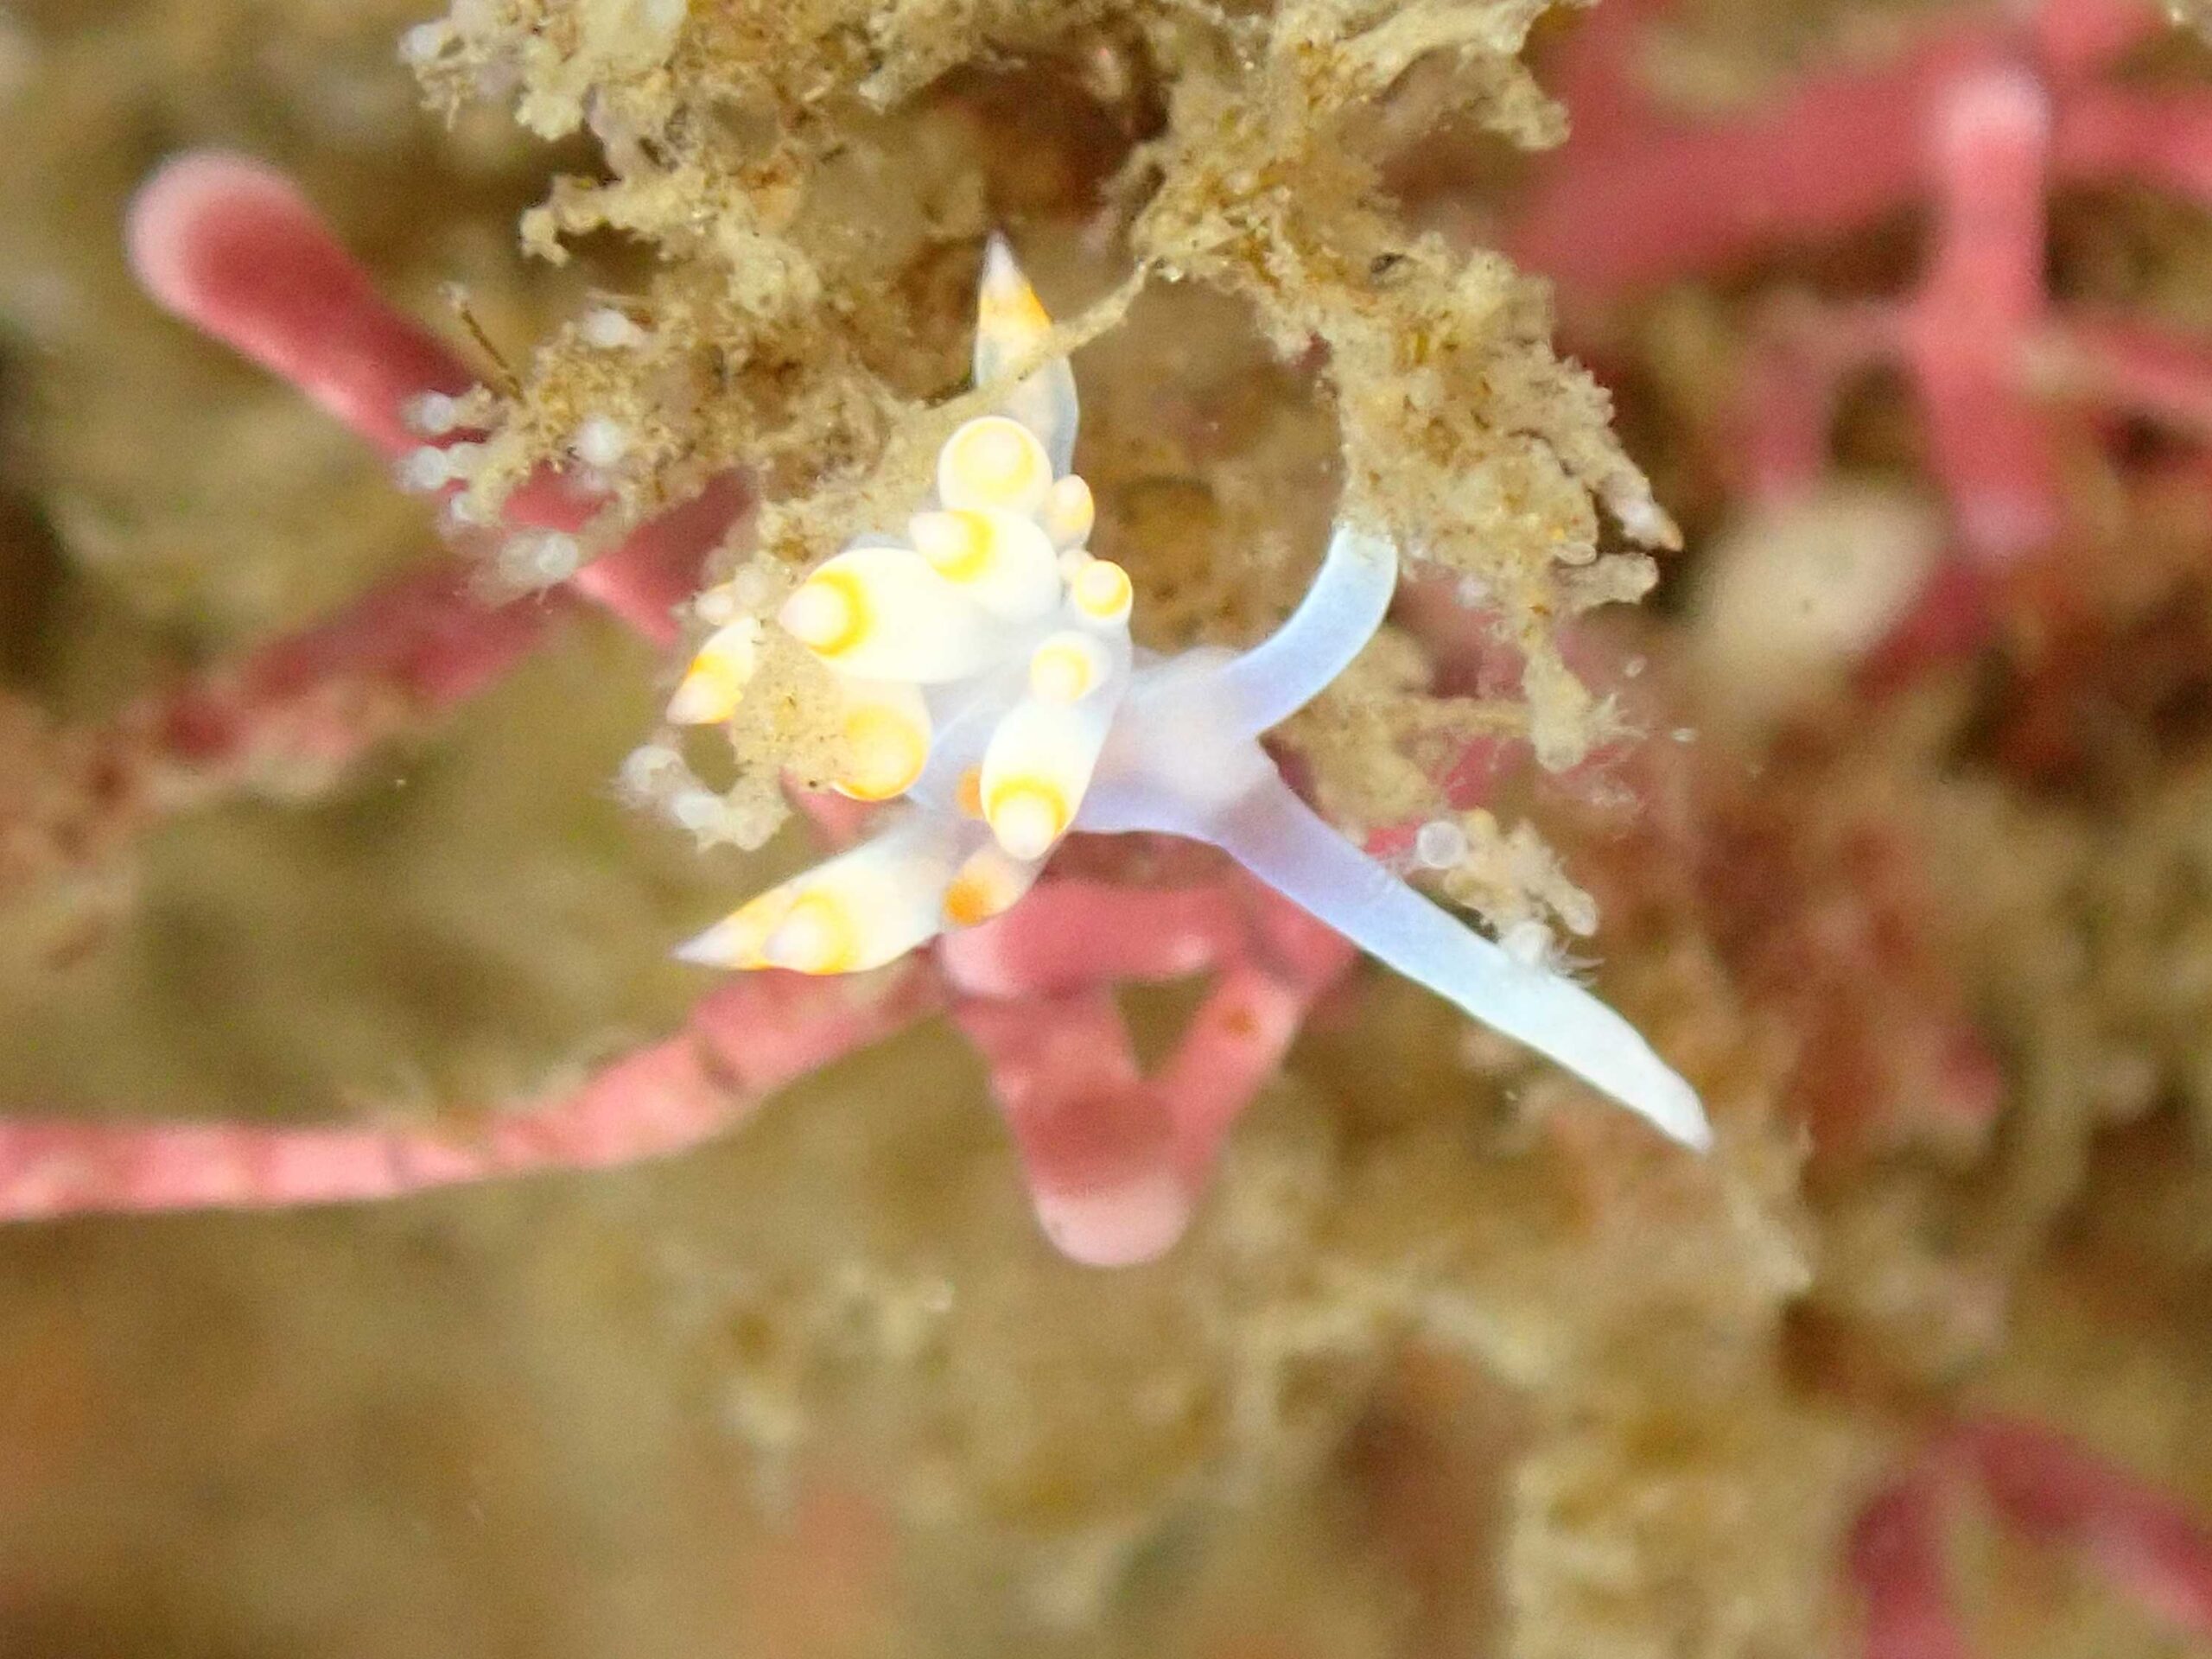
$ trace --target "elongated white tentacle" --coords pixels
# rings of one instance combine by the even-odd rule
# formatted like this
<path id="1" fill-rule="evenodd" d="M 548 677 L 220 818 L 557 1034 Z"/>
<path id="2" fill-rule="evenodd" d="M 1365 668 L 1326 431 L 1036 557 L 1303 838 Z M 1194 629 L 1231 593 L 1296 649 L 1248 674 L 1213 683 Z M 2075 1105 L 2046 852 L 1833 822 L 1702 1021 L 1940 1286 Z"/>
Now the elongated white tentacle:
<path id="1" fill-rule="evenodd" d="M 1711 1144 L 1711 1132 L 1696 1094 L 1620 1015 L 1566 977 L 1517 960 L 1404 884 L 1338 834 L 1278 778 L 1254 791 L 1198 832 L 1266 882 L 1394 969 L 1451 1001 L 1475 1018 L 1554 1059 L 1688 1147 L 1702 1150 Z"/>
<path id="2" fill-rule="evenodd" d="M 1297 712 L 1343 673 L 1380 626 L 1393 596 L 1398 569 L 1398 550 L 1390 540 L 1340 522 L 1336 525 L 1319 572 L 1304 599 L 1275 633 L 1226 664 L 1217 683 L 1236 730 L 1255 737 Z"/>

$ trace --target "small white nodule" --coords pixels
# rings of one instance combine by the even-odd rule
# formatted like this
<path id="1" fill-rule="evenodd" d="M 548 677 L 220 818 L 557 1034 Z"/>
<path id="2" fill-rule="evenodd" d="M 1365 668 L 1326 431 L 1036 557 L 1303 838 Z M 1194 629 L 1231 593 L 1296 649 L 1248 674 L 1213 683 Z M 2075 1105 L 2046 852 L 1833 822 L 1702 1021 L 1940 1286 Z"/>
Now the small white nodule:
<path id="1" fill-rule="evenodd" d="M 417 24 L 405 30 L 400 37 L 399 54 L 403 61 L 413 67 L 419 67 L 435 60 L 452 37 L 448 26 L 443 21 L 432 21 Z"/>
<path id="2" fill-rule="evenodd" d="M 659 744 L 646 744 L 632 751 L 624 761 L 621 771 L 622 785 L 632 793 L 642 798 L 652 798 L 664 782 L 680 774 L 682 758 L 671 747 Z"/>
<path id="3" fill-rule="evenodd" d="M 508 543 L 508 560 L 515 574 L 549 586 L 573 575 L 581 563 L 581 547 L 575 537 L 562 531 L 543 531 L 517 537 Z"/>
<path id="4" fill-rule="evenodd" d="M 400 488 L 410 493 L 429 493 L 444 486 L 452 478 L 445 452 L 437 447 L 426 445 L 410 451 L 394 465 L 394 477 Z"/>
<path id="5" fill-rule="evenodd" d="M 1424 823 L 1416 833 L 1414 846 L 1415 861 L 1425 868 L 1444 870 L 1456 868 L 1467 858 L 1471 845 L 1465 831 L 1457 823 L 1441 817 Z"/>
<path id="6" fill-rule="evenodd" d="M 623 312 L 610 307 L 601 307 L 587 313 L 581 322 L 581 333 L 586 343 L 596 348 L 611 350 L 632 346 L 642 342 L 645 337 L 644 330 Z"/>
<path id="7" fill-rule="evenodd" d="M 705 835 L 720 826 L 724 817 L 724 804 L 721 797 L 704 788 L 691 788 L 680 794 L 671 805 L 671 815 L 680 826 L 696 834 Z"/>
<path id="8" fill-rule="evenodd" d="M 459 401 L 446 393 L 428 392 L 409 400 L 403 411 L 403 418 L 411 430 L 426 436 L 442 436 L 451 432 L 458 423 Z"/>
<path id="9" fill-rule="evenodd" d="M 620 423 L 605 416 L 593 416 L 580 424 L 570 442 L 574 452 L 586 465 L 604 470 L 616 466 L 628 452 L 630 445 L 628 434 Z"/>
<path id="10" fill-rule="evenodd" d="M 1506 954 L 1526 967 L 1541 969 L 1548 967 L 1554 956 L 1555 942 L 1549 928 L 1539 920 L 1529 919 L 1516 923 L 1501 931 L 1498 943 Z"/>

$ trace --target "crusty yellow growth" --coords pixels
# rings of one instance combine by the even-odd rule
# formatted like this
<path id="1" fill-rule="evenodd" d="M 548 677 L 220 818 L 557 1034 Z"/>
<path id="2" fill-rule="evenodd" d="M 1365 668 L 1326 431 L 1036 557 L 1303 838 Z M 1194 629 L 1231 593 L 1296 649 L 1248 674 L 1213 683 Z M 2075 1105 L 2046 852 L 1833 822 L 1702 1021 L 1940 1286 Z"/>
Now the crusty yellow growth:
<path id="1" fill-rule="evenodd" d="M 1605 395 L 1553 352 L 1543 292 L 1498 258 L 1417 235 L 1385 209 L 1381 168 L 1391 149 L 1380 113 L 1410 67 L 1514 143 L 1548 143 L 1563 129 L 1516 55 L 1545 0 L 1389 5 L 1327 0 L 1223 10 L 1162 0 L 795 0 L 668 7 L 647 0 L 508 0 L 469 12 L 425 78 L 451 104 L 506 77 L 525 123 L 550 137 L 589 124 L 607 154 L 609 177 L 565 180 L 523 222 L 525 246 L 558 261 L 576 239 L 609 230 L 652 246 L 661 262 L 644 291 L 620 302 L 621 346 L 594 345 L 588 316 L 537 353 L 474 485 L 481 510 L 594 416 L 613 421 L 632 442 L 613 479 L 624 520 L 647 515 L 720 468 L 747 467 L 763 487 L 758 545 L 777 559 L 810 564 L 860 530 L 899 528 L 920 495 L 937 442 L 982 402 L 943 404 L 963 384 L 974 245 L 989 225 L 1009 221 L 1068 323 L 1052 347 L 1097 336 L 1147 279 L 1200 285 L 1236 302 L 1208 334 L 1262 345 L 1291 370 L 1176 332 L 1164 369 L 1118 397 L 1116 349 L 1084 353 L 1086 474 L 1099 489 L 1099 550 L 1132 571 L 1140 639 L 1160 646 L 1251 639 L 1293 602 L 1340 495 L 1389 524 L 1420 558 L 1481 580 L 1500 636 L 1523 655 L 1524 728 L 1548 766 L 1575 760 L 1606 723 L 1553 646 L 1557 623 L 1592 605 L 1639 594 L 1653 573 L 1641 555 L 1601 550 L 1601 505 L 1624 522 L 1623 541 L 1666 539 L 1670 529 L 1608 431 Z M 1433 803 L 1331 721 L 1377 729 L 1347 688 L 1300 727 L 1338 803 L 1372 821 Z M 772 771 L 792 759 L 768 731 L 740 740 L 740 768 Z M 1228 410 L 1192 408 L 1213 365 L 1230 367 Z M 1289 478 L 1263 469 L 1316 439 L 1315 461 Z M 1026 63 L 1043 90 L 1001 98 L 1000 83 Z M 1069 287 L 1109 296 L 1087 314 L 1061 298 Z M 1383 727 L 1423 723 L 1401 708 Z"/>
<path id="2" fill-rule="evenodd" d="M 1645 539 L 1668 540 L 1669 530 L 1608 430 L 1608 400 L 1583 372 L 1555 358 L 1543 293 L 1495 255 L 1461 256 L 1434 238 L 1417 238 L 1372 206 L 1381 191 L 1374 157 L 1359 143 L 1358 118 L 1423 51 L 1448 49 L 1476 61 L 1478 112 L 1520 142 L 1541 143 L 1557 135 L 1545 107 L 1510 58 L 1541 6 L 1410 7 L 1387 16 L 1369 6 L 1313 3 L 1285 6 L 1233 56 L 1227 42 L 1208 42 L 1174 90 L 1169 132 L 1140 155 L 1131 181 L 1154 186 L 1133 231 L 1139 251 L 1248 297 L 1281 351 L 1325 344 L 1341 426 L 1347 489 L 1425 558 L 1481 578 L 1507 637 L 1526 654 L 1531 736 L 1545 765 L 1566 765 L 1583 753 L 1592 734 L 1590 702 L 1555 654 L 1554 625 L 1592 602 L 1637 594 L 1652 579 L 1648 561 L 1617 556 L 1597 571 L 1599 499 L 1619 511 Z"/>

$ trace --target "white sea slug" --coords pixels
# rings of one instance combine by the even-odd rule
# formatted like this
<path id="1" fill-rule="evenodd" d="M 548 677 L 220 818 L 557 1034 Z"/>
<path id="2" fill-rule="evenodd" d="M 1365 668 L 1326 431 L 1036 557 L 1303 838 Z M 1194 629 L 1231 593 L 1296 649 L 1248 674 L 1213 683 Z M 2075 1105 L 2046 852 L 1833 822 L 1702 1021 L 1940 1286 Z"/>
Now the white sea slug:
<path id="1" fill-rule="evenodd" d="M 1341 674 L 1382 622 L 1396 582 L 1398 552 L 1389 539 L 1339 522 L 1310 592 L 1276 634 L 1243 653 L 1205 648 L 1161 658 L 1132 648 L 1128 575 L 1084 549 L 1093 520 L 1090 491 L 1071 467 L 1078 412 L 1072 368 L 1060 356 L 1014 385 L 997 411 L 961 425 L 940 450 L 933 497 L 898 536 L 865 536 L 822 565 L 787 599 L 775 621 L 835 672 L 854 769 L 837 786 L 860 799 L 903 801 L 873 838 L 754 899 L 678 952 L 699 965 L 838 975 L 880 967 L 938 936 L 999 916 L 1023 896 L 1067 833 L 1165 832 L 1207 842 L 1388 965 L 1570 1070 L 1687 1146 L 1705 1148 L 1711 1135 L 1696 1095 L 1624 1020 L 1568 978 L 1508 953 L 1419 894 L 1332 830 L 1285 783 L 1259 740 Z M 992 239 L 983 266 L 973 367 L 977 385 L 989 385 L 1033 353 L 1051 322 L 1003 241 Z M 760 644 L 760 624 L 742 617 L 709 638 L 673 697 L 671 719 L 694 724 L 727 720 L 742 693 Z"/>

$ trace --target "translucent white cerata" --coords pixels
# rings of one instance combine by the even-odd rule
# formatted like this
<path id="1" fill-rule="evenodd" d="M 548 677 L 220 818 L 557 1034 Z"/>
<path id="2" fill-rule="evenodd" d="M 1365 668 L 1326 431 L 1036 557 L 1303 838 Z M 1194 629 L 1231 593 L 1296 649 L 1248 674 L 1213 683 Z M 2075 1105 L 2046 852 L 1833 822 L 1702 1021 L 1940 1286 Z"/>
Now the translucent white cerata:
<path id="1" fill-rule="evenodd" d="M 1382 962 L 1579 1075 L 1682 1143 L 1703 1148 L 1711 1136 L 1697 1096 L 1624 1020 L 1568 978 L 1507 952 L 1421 896 L 1334 831 L 1287 785 L 1258 740 L 1342 673 L 1382 622 L 1397 578 L 1397 550 L 1388 539 L 1339 523 L 1310 592 L 1276 634 L 1243 653 L 1205 648 L 1163 658 L 1132 648 L 1128 574 L 1085 550 L 1094 516 L 1090 488 L 1071 468 L 1078 407 L 1071 365 L 1061 356 L 1014 385 L 997 410 L 960 426 L 939 452 L 933 496 L 897 536 L 865 536 L 819 566 L 786 601 L 775 621 L 835 672 L 852 767 L 836 786 L 859 799 L 901 802 L 871 839 L 754 899 L 678 952 L 700 965 L 842 975 L 883 965 L 944 932 L 988 921 L 1020 901 L 1065 834 L 1154 831 L 1207 842 Z M 1051 322 L 1003 241 L 992 240 L 982 275 L 973 372 L 986 385 L 1033 353 Z M 726 720 L 744 692 L 761 625 L 747 617 L 709 638 L 672 698 L 671 719 L 693 724 Z"/>

